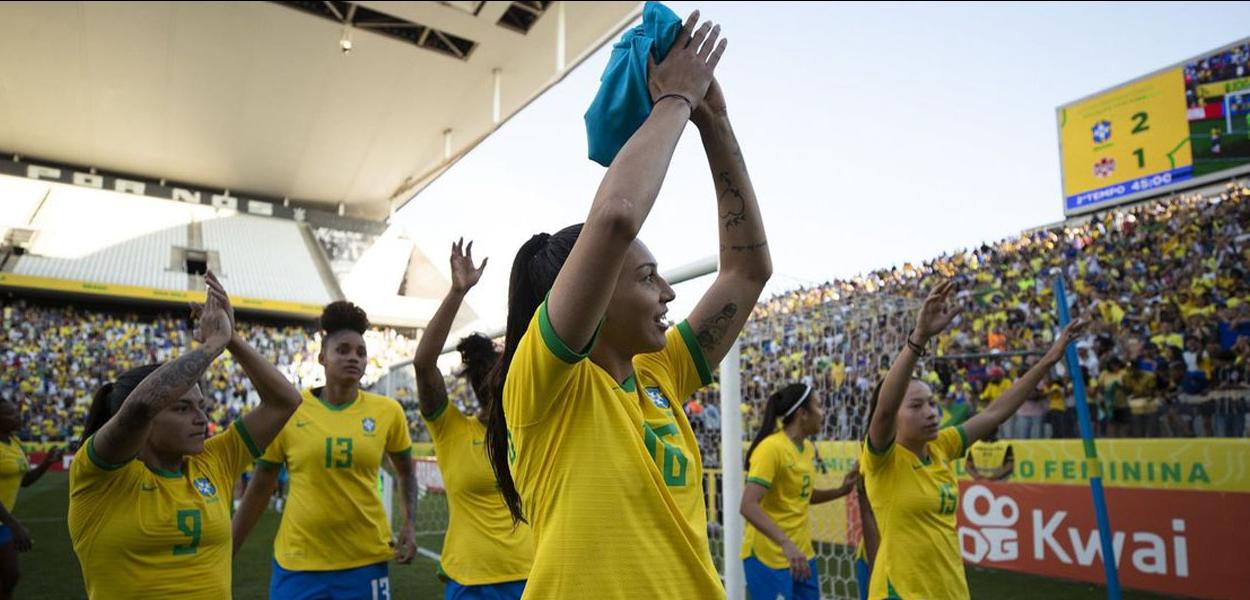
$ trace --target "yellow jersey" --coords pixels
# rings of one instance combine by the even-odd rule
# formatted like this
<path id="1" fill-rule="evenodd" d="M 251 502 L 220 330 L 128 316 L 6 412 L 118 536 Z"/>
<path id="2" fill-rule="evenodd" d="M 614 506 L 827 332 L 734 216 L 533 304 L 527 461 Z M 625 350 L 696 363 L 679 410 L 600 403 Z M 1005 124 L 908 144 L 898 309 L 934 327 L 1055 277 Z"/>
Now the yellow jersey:
<path id="1" fill-rule="evenodd" d="M 290 490 L 274 545 L 274 558 L 284 569 L 296 571 L 325 571 L 349 569 L 388 561 L 392 556 L 391 531 L 377 487 L 378 472 L 385 454 L 410 454 L 411 446 L 406 415 L 398 401 L 361 390 L 352 402 L 337 406 L 324 402 L 309 390 L 303 390 L 303 402 L 268 448 L 259 462 L 272 467 L 286 463 L 290 480 Z"/>
<path id="2" fill-rule="evenodd" d="M 1005 465 L 1008 454 L 1011 450 L 1011 443 L 1006 441 L 981 441 L 973 443 L 968 449 L 968 458 L 980 472 L 999 469 Z"/>
<path id="3" fill-rule="evenodd" d="M 759 503 L 762 509 L 809 560 L 816 556 L 812 545 L 809 518 L 812 489 L 815 473 L 815 451 L 813 445 L 804 440 L 801 449 L 780 429 L 762 440 L 751 454 L 747 482 L 763 486 L 768 490 Z M 740 556 L 744 559 L 752 556 L 771 569 L 788 569 L 789 563 L 780 546 L 747 521 Z"/>
<path id="4" fill-rule="evenodd" d="M 533 560 L 533 545 L 529 526 L 521 522 L 514 528 L 511 516 L 500 492 L 485 449 L 485 426 L 476 418 L 465 416 L 448 400 L 431 415 L 422 415 L 431 434 L 449 505 L 449 523 L 441 552 L 441 566 L 444 573 L 458 584 L 469 586 L 484 585 L 527 579 Z"/>
<path id="5" fill-rule="evenodd" d="M 962 556 L 956 533 L 956 517 L 959 495 L 958 483 L 950 462 L 962 456 L 966 449 L 966 435 L 962 426 L 940 429 L 937 439 L 927 444 L 929 460 L 924 462 L 915 454 L 894 442 L 881 451 L 871 448 L 866 442 L 861 453 L 861 469 L 869 499 L 877 521 L 881 540 L 875 559 L 869 589 L 869 598 L 922 598 L 930 600 L 969 597 Z"/>
<path id="6" fill-rule="evenodd" d="M 714 599 L 726 596 L 709 551 L 702 495 L 702 463 L 692 429 L 680 407 L 685 398 L 712 380 L 709 368 L 687 322 L 668 330 L 663 351 L 633 357 L 634 375 L 621 384 L 599 366 L 586 359 L 593 342 L 582 353 L 570 349 L 552 329 L 544 302 L 535 314 L 513 357 L 502 398 L 508 425 L 510 465 L 534 539 L 535 555 L 524 598 L 687 598 Z"/>
<path id="7" fill-rule="evenodd" d="M 0 442 L 0 502 L 9 512 L 13 513 L 23 477 L 30 469 L 26 455 L 16 434 L 12 434 L 8 442 Z"/>
<path id="8" fill-rule="evenodd" d="M 253 459 L 261 455 L 242 422 L 237 420 L 232 427 L 206 441 L 204 453 L 185 457 L 182 473 L 154 469 L 135 459 L 122 464 L 109 464 L 96 455 L 90 437 L 76 453 L 71 464 L 68 526 L 75 552 L 79 560 L 88 597 L 94 600 L 189 599 L 218 599 L 231 597 L 231 504 L 234 482 Z"/>

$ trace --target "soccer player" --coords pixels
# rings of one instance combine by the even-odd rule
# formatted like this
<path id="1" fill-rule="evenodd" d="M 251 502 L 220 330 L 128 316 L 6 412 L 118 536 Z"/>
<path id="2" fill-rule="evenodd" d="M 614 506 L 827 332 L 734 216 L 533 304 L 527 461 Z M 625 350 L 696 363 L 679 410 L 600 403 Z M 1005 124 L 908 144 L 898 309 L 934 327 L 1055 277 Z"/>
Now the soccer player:
<path id="1" fill-rule="evenodd" d="M 84 441 L 70 466 L 68 528 L 80 563 L 88 597 L 94 600 L 231 597 L 230 513 L 232 484 L 278 433 L 300 404 L 299 394 L 282 375 L 234 331 L 234 321 L 227 294 L 210 272 L 206 303 L 192 308 L 199 318 L 195 336 L 199 346 L 162 365 L 147 365 L 130 370 L 96 392 L 84 426 Z M 203 406 L 205 399 L 197 383 L 214 359 L 228 349 L 256 388 L 262 403 L 222 432 L 207 440 L 209 422 Z"/>
<path id="2" fill-rule="evenodd" d="M 484 446 L 486 418 L 493 398 L 485 382 L 499 355 L 492 342 L 483 336 L 469 336 L 458 344 L 467 376 L 479 402 L 477 415 L 465 415 L 449 400 L 442 373 L 436 363 L 456 315 L 468 291 L 478 283 L 488 258 L 475 268 L 472 256 L 472 241 L 465 247 L 463 239 L 453 245 L 450 261 L 453 285 L 423 333 L 413 361 L 421 413 L 432 436 L 449 504 L 449 522 L 442 549 L 440 565 L 446 577 L 445 600 L 515 600 L 521 597 L 533 558 L 533 545 L 528 525 L 515 526 L 499 492 Z"/>
<path id="3" fill-rule="evenodd" d="M 1080 320 L 1073 321 L 1058 337 L 1044 356 L 985 409 L 955 427 L 940 429 L 937 404 L 928 385 L 911 377 L 927 342 L 946 328 L 961 311 L 945 306 L 955 286 L 949 280 L 933 288 L 920 311 L 917 323 L 874 396 L 870 407 L 868 435 L 860 463 L 868 494 L 880 528 L 881 542 L 872 568 L 869 598 L 969 598 L 969 594 L 956 532 L 958 486 L 951 462 L 964 454 L 970 444 L 987 437 L 1016 412 L 1051 368 L 1062 358 L 1065 347 L 1085 324 Z"/>
<path id="4" fill-rule="evenodd" d="M 496 477 L 513 518 L 529 521 L 535 542 L 535 555 L 524 598 L 724 598 L 724 591 L 709 553 L 699 447 L 681 405 L 695 390 L 712 382 L 711 369 L 728 351 L 771 275 L 771 260 L 757 203 L 717 85 L 711 75 L 726 45 L 709 22 L 696 29 L 697 11 L 685 23 L 665 60 L 650 71 L 653 111 L 609 166 L 584 224 L 533 236 L 516 254 L 511 273 L 505 347 L 492 381 L 494 397 L 486 439 Z M 675 293 L 659 274 L 655 259 L 637 237 L 657 196 L 675 148 L 688 120 L 693 120 L 702 137 L 717 187 L 721 270 L 687 321 L 671 327 L 666 313 Z"/>
<path id="5" fill-rule="evenodd" d="M 282 464 L 289 469 L 290 489 L 275 542 L 270 584 L 270 600 L 330 598 L 348 600 L 390 597 L 388 560 L 394 558 L 403 565 L 411 562 L 415 554 L 416 483 L 406 416 L 398 401 L 358 389 L 368 358 L 364 334 L 370 325 L 364 311 L 348 301 L 337 301 L 326 306 L 320 318 L 322 341 L 318 359 L 325 369 L 325 386 L 302 391 L 304 403 L 260 459 L 233 524 L 236 552 L 269 503 Z M 383 460 L 389 455 L 397 475 L 405 515 L 397 544 L 392 544 L 391 530 L 376 484 Z"/>
<path id="6" fill-rule="evenodd" d="M 0 400 L 0 524 L 0 571 L 0 600 L 7 600 L 13 597 L 13 592 L 19 578 L 18 553 L 33 549 L 33 540 L 27 529 L 12 515 L 20 488 L 32 485 L 41 478 L 51 466 L 62 460 L 63 450 L 59 448 L 50 449 L 36 468 L 31 470 L 24 450 L 18 438 L 22 423 L 21 412 L 15 402 Z"/>
<path id="7" fill-rule="evenodd" d="M 823 409 L 808 383 L 794 383 L 771 395 L 767 401 L 762 424 L 747 453 L 746 462 L 748 475 L 739 511 L 748 522 L 741 549 L 747 588 L 752 598 L 791 600 L 818 600 L 821 596 L 809 520 L 810 506 L 834 500 L 853 492 L 859 475 L 857 467 L 846 474 L 840 487 L 832 489 L 813 489 L 816 456 L 814 445 L 806 439 L 820 432 L 824 421 Z"/>

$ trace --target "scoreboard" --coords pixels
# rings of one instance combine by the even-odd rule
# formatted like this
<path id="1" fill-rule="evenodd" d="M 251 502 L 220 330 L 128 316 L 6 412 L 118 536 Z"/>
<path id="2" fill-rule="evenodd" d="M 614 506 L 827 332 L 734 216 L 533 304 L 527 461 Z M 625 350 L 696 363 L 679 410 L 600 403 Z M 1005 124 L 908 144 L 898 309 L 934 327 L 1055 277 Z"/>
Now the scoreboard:
<path id="1" fill-rule="evenodd" d="M 1169 191 L 1187 184 L 1195 185 L 1250 171 L 1250 118 L 1241 113 L 1250 114 L 1250 44 L 1245 40 L 1061 107 L 1057 108 L 1065 215 L 1078 214 Z"/>

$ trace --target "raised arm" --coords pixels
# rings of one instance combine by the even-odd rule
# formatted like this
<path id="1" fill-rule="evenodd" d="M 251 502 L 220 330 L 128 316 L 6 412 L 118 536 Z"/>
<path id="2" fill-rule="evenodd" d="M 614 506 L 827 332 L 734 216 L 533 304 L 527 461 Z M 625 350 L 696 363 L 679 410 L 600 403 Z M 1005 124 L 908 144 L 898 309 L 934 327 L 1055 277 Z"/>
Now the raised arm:
<path id="1" fill-rule="evenodd" d="M 703 101 L 692 117 L 700 133 L 714 182 L 717 198 L 720 267 L 716 279 L 688 317 L 704 356 L 710 365 L 717 365 L 728 351 L 744 325 L 772 273 L 772 264 L 765 231 L 756 197 L 742 152 L 730 123 L 723 94 L 718 83 L 713 80 Z"/>
<path id="2" fill-rule="evenodd" d="M 723 39 L 714 49 L 719 32 L 706 22 L 694 32 L 699 14 L 696 10 L 687 20 L 664 61 L 650 69 L 649 86 L 655 105 L 648 119 L 633 135 L 615 158 L 602 181 L 582 230 L 550 293 L 547 309 L 552 326 L 561 339 L 573 349 L 582 349 L 588 345 L 613 293 L 626 251 L 637 236 L 653 205 L 663 182 L 676 146 L 693 109 L 702 101 L 725 46 Z"/>
<path id="3" fill-rule="evenodd" d="M 895 420 L 911 380 L 914 368 L 922 350 L 929 339 L 943 331 L 960 312 L 959 308 L 950 308 L 945 305 L 954 289 L 954 282 L 947 281 L 938 285 L 931 291 L 919 313 L 916 326 L 909 335 L 907 343 L 894 360 L 880 388 L 868 433 L 869 443 L 872 448 L 884 449 L 895 439 Z"/>
<path id="4" fill-rule="evenodd" d="M 472 240 L 465 246 L 462 238 L 453 245 L 450 259 L 452 281 L 451 288 L 423 332 L 413 360 L 419 405 L 423 414 L 432 415 L 447 402 L 447 393 L 442 373 L 437 366 L 437 360 L 446 342 L 456 315 L 468 291 L 478 283 L 489 259 L 484 259 L 479 267 L 474 267 L 472 256 Z"/>
<path id="5" fill-rule="evenodd" d="M 297 389 L 263 356 L 232 328 L 232 336 L 226 348 L 242 368 L 260 397 L 260 405 L 243 417 L 243 422 L 256 445 L 263 451 L 274 439 L 301 404 L 302 399 Z M 218 294 L 231 323 L 235 323 L 233 309 L 228 300 L 228 294 L 213 272 L 208 272 L 205 277 L 207 286 Z"/>
<path id="6" fill-rule="evenodd" d="M 92 450 L 100 459 L 108 463 L 119 464 L 131 460 L 137 455 L 147 436 L 153 418 L 163 410 L 179 400 L 202 376 L 212 362 L 225 348 L 232 336 L 232 324 L 224 306 L 228 306 L 228 301 L 220 291 L 209 288 L 205 305 L 199 314 L 196 339 L 201 341 L 201 345 L 166 363 L 146 377 L 127 397 L 118 411 L 91 437 Z"/>
<path id="7" fill-rule="evenodd" d="M 1087 322 L 1080 318 L 1071 322 L 1061 333 L 1042 358 L 986 408 L 963 423 L 968 445 L 989 435 L 1016 412 L 1050 370 L 1063 358 L 1066 347 L 1086 326 Z"/>

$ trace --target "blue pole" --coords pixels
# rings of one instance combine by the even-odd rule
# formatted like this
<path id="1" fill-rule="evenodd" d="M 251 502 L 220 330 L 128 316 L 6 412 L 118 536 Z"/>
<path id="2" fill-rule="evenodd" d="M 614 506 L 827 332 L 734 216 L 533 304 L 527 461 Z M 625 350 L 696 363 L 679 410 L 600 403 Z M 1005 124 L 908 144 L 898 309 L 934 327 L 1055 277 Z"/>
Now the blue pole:
<path id="1" fill-rule="evenodd" d="M 1075 345 L 1070 344 L 1065 351 L 1067 369 L 1072 381 L 1079 426 L 1083 442 L 1087 470 L 1090 474 L 1090 489 L 1095 511 L 1106 581 L 1108 598 L 1112 600 L 1120 600 L 1121 594 L 1116 561 L 1113 546 L 1113 534 L 1110 526 L 1101 473 L 1101 465 L 1098 460 L 1084 382 Z M 1068 308 L 1062 274 L 1055 278 L 1055 295 L 1060 325 L 1065 328 L 1071 320 Z"/>

